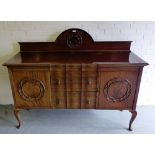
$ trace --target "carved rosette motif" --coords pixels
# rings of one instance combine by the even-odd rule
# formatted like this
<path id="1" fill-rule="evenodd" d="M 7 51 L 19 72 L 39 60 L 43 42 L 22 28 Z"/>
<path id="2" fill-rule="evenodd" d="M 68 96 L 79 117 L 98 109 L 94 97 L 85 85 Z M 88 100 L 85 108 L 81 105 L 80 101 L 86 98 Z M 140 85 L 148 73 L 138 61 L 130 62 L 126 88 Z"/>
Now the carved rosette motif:
<path id="1" fill-rule="evenodd" d="M 41 80 L 30 78 L 25 78 L 21 80 L 18 85 L 18 91 L 20 95 L 23 99 L 27 101 L 32 101 L 30 102 L 40 100 L 43 96 L 45 91 L 45 87 Z"/>
<path id="2" fill-rule="evenodd" d="M 131 92 L 131 85 L 129 81 L 125 79 L 118 78 L 114 78 L 110 80 L 105 84 L 105 86 L 103 90 L 104 95 L 108 101 L 113 102 L 120 102 L 125 100 L 130 96 Z"/>
<path id="3" fill-rule="evenodd" d="M 82 36 L 75 31 L 77 30 L 72 30 L 72 32 L 67 38 L 67 44 L 69 48 L 80 48 L 82 44 Z"/>

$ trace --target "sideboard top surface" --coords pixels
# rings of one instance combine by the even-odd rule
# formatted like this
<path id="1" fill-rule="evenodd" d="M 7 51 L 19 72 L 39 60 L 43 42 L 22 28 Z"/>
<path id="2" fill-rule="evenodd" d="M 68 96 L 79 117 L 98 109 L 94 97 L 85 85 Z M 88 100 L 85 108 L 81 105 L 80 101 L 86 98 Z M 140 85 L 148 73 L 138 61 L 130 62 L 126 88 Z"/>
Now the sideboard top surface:
<path id="1" fill-rule="evenodd" d="M 130 51 L 131 41 L 103 41 L 98 42 L 94 41 L 92 37 L 85 31 L 80 29 L 68 29 L 60 34 L 57 38 L 55 42 L 20 42 L 20 52 L 14 56 L 9 60 L 5 63 L 2 65 L 9 66 L 44 66 L 52 64 L 92 64 L 115 65 L 120 65 L 133 66 L 131 65 L 140 66 L 144 66 L 149 64 L 140 58 Z"/>
<path id="2" fill-rule="evenodd" d="M 106 56 L 102 55 L 98 55 L 94 57 L 89 55 L 90 56 L 78 55 L 74 54 L 68 55 L 58 55 L 54 54 L 48 55 L 39 53 L 24 55 L 24 56 L 20 53 L 19 53 L 14 56 L 3 65 L 8 66 L 35 66 L 35 65 L 39 66 L 44 66 L 52 64 L 80 64 L 92 64 L 115 65 L 122 65 L 133 66 L 131 65 L 139 66 L 143 66 L 148 65 L 148 63 L 144 61 L 136 55 L 135 54 L 131 52 L 129 55 L 129 58 L 125 60 L 124 58 L 120 59 L 112 60 L 114 59 L 113 57 L 109 57 L 109 60 Z"/>

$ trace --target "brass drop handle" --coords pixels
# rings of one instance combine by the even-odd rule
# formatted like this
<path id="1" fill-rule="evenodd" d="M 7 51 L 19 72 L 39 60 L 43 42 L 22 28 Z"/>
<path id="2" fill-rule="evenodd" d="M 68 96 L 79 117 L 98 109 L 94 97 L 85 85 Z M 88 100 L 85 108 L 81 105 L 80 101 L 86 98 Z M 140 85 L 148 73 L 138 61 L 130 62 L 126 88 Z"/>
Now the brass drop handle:
<path id="1" fill-rule="evenodd" d="M 60 85 L 61 83 L 60 79 L 57 80 L 57 85 Z"/>
<path id="2" fill-rule="evenodd" d="M 91 104 L 91 100 L 89 98 L 87 101 L 87 104 L 91 105 L 89 104 Z"/>
<path id="3" fill-rule="evenodd" d="M 61 104 L 61 100 L 60 99 L 56 99 L 56 104 L 59 105 Z"/>
<path id="4" fill-rule="evenodd" d="M 59 81 L 58 79 L 58 85 L 62 84 L 61 83 L 60 79 Z"/>
<path id="5" fill-rule="evenodd" d="M 91 79 L 87 79 L 88 86 L 89 85 L 93 84 L 92 83 L 92 80 Z"/>

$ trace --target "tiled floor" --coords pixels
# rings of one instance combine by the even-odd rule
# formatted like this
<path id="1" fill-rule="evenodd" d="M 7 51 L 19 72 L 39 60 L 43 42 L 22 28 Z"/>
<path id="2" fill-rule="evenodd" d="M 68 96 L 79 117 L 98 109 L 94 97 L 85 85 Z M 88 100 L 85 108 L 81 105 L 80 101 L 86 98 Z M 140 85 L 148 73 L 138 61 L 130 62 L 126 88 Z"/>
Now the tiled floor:
<path id="1" fill-rule="evenodd" d="M 22 121 L 22 125 L 20 129 L 16 129 L 15 126 L 17 123 L 12 111 L 13 107 L 11 106 L 0 106 L 0 133 L 9 134 L 9 133 L 24 134 L 36 134 L 49 133 L 54 134 L 61 133 L 59 134 L 70 133 L 75 133 L 88 134 L 86 133 L 95 134 L 100 134 L 104 133 L 113 134 L 123 134 L 140 133 L 144 133 L 148 134 L 151 133 L 155 133 L 155 106 L 139 106 L 137 109 L 138 114 L 133 126 L 134 131 L 130 132 L 127 129 L 128 125 L 131 115 L 128 111 L 124 111 L 120 112 L 121 111 L 107 110 L 32 110 L 26 111 L 28 110 L 23 110 L 20 112 Z"/>

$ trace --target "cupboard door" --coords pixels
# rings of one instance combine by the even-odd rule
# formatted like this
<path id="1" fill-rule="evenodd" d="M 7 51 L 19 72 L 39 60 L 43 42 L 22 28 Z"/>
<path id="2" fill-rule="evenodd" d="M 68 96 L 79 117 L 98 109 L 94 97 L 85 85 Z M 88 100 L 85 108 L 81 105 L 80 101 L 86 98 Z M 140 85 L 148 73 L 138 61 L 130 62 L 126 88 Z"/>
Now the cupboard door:
<path id="1" fill-rule="evenodd" d="M 51 102 L 50 98 L 51 94 L 50 81 L 50 73 L 48 68 L 25 68 L 17 68 L 11 70 L 11 75 L 12 83 L 14 91 L 15 105 L 16 108 L 26 108 L 45 107 L 51 107 Z"/>
<path id="2" fill-rule="evenodd" d="M 138 70 L 134 69 L 133 70 L 123 71 L 115 71 L 117 70 L 110 71 L 106 71 L 100 72 L 100 82 L 99 99 L 98 108 L 117 109 L 127 109 L 132 108 L 134 100 L 135 93 L 137 80 L 138 74 Z"/>

